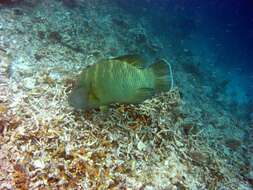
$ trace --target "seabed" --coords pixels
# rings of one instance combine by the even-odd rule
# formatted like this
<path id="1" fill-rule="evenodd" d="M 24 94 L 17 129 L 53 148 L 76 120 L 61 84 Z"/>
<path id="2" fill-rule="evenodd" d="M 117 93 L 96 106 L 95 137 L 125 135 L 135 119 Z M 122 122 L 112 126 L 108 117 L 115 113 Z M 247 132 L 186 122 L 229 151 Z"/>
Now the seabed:
<path id="1" fill-rule="evenodd" d="M 87 1 L 81 10 L 74 7 L 68 7 L 60 1 L 46 1 L 40 2 L 32 1 L 32 3 L 7 7 L 0 9 L 0 99 L 0 189 L 128 189 L 143 189 L 147 190 L 156 189 L 172 190 L 227 189 L 251 189 L 252 182 L 249 177 L 252 168 L 249 163 L 253 151 L 249 152 L 249 145 L 241 140 L 243 135 L 248 132 L 241 126 L 250 125 L 245 121 L 239 120 L 222 104 L 216 103 L 199 88 L 198 69 L 189 65 L 174 66 L 176 86 L 170 91 L 159 95 L 138 105 L 112 105 L 107 113 L 103 113 L 98 110 L 83 112 L 76 111 L 68 105 L 67 96 L 71 89 L 76 78 L 83 68 L 94 63 L 100 58 L 126 54 L 130 52 L 157 54 L 163 46 L 159 39 L 151 35 L 145 27 L 148 23 L 144 18 L 139 21 L 134 19 L 116 6 L 108 6 L 108 3 L 101 1 Z M 224 84 L 215 79 L 213 83 L 221 88 Z M 187 53 L 177 59 L 188 59 Z M 184 98 L 182 91 L 191 94 Z"/>

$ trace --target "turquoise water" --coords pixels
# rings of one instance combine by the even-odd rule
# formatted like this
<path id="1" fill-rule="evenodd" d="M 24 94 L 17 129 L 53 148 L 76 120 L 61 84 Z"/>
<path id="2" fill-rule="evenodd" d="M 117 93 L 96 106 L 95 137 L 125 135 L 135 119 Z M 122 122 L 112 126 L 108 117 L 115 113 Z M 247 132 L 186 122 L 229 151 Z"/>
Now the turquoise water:
<path id="1" fill-rule="evenodd" d="M 248 0 L 213 1 L 177 0 L 113 0 L 58 0 L 52 1 L 26 0 L 0 1 L 0 173 L 0 189 L 37 189 L 41 188 L 56 189 L 217 189 L 252 189 L 253 179 L 253 65 L 253 3 Z M 75 110 L 67 103 L 68 96 L 73 88 L 81 71 L 102 60 L 128 54 L 139 54 L 145 59 L 147 67 L 159 59 L 166 59 L 172 67 L 174 82 L 174 87 L 171 91 L 156 95 L 137 105 L 111 104 L 106 112 L 96 109 L 85 111 Z"/>

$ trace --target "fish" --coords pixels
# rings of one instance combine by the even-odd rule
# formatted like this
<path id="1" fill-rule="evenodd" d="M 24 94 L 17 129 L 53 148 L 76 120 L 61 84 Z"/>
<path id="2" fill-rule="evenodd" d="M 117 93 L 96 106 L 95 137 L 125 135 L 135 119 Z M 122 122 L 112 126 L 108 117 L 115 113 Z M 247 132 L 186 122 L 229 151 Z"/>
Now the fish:
<path id="1" fill-rule="evenodd" d="M 106 110 L 110 104 L 118 103 L 121 104 L 138 104 L 160 92 L 167 91 L 170 89 L 170 79 L 169 75 L 172 74 L 170 66 L 164 59 L 158 60 L 150 66 L 146 66 L 145 61 L 138 55 L 124 55 L 118 57 L 105 59 L 101 60 L 87 68 L 83 69 L 74 87 L 68 97 L 69 104 L 76 109 L 88 110 L 98 108 Z"/>

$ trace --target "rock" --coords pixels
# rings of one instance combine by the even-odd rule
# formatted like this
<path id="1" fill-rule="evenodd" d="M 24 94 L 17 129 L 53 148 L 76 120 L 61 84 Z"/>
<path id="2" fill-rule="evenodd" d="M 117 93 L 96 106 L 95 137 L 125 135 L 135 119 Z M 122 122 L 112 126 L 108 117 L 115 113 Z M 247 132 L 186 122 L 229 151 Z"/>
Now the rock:
<path id="1" fill-rule="evenodd" d="M 146 145 L 141 141 L 140 140 L 137 146 L 138 150 L 140 150 L 141 151 L 146 149 Z"/>
<path id="2" fill-rule="evenodd" d="M 0 114 L 6 113 L 7 112 L 7 108 L 4 104 L 0 104 Z"/>
<path id="3" fill-rule="evenodd" d="M 45 168 L 45 164 L 43 160 L 35 160 L 33 164 L 34 167 L 40 169 L 44 169 Z"/>
<path id="4" fill-rule="evenodd" d="M 36 80 L 32 78 L 26 78 L 22 81 L 24 82 L 24 87 L 27 89 L 31 89 L 35 88 Z"/>

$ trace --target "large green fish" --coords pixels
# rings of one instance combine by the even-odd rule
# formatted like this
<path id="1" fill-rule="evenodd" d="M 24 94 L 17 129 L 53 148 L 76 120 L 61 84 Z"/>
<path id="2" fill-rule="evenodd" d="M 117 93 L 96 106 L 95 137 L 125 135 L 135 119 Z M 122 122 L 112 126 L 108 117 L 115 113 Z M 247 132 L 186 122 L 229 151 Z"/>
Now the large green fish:
<path id="1" fill-rule="evenodd" d="M 83 70 L 76 85 L 70 95 L 69 100 L 70 105 L 77 109 L 84 109 L 86 110 L 94 108 L 105 107 L 113 103 L 135 104 L 140 103 L 146 99 L 151 98 L 156 92 L 167 91 L 170 87 L 169 81 L 170 67 L 166 61 L 162 60 L 158 61 L 147 68 L 144 62 L 138 55 L 126 55 L 110 59 L 103 60 Z"/>

